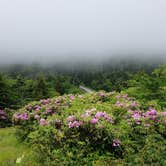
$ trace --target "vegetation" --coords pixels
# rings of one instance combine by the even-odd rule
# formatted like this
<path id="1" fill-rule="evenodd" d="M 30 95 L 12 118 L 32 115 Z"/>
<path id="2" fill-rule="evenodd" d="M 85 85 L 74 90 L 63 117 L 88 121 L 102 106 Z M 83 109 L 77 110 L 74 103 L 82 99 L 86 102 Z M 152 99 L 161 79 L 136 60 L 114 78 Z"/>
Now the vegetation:
<path id="1" fill-rule="evenodd" d="M 142 105 L 133 98 L 130 97 L 126 94 L 121 94 L 114 92 L 110 93 L 100 92 L 84 95 L 67 95 L 31 103 L 14 114 L 14 121 L 15 125 L 18 125 L 17 133 L 21 140 L 27 141 L 31 145 L 38 156 L 38 162 L 47 165 L 111 165 L 120 164 L 124 165 L 128 163 L 130 165 L 148 165 L 152 164 L 159 165 L 165 165 L 166 161 L 166 142 L 165 138 L 166 124 L 166 113 L 162 110 L 157 110 L 153 107 L 149 107 L 148 109 L 143 109 Z"/>
<path id="2" fill-rule="evenodd" d="M 20 166 L 30 166 L 28 165 L 38 166 L 38 165 L 35 161 L 34 157 L 32 156 L 34 155 L 33 153 L 28 147 L 25 143 L 20 143 L 16 137 L 15 134 L 15 128 L 2 128 L 4 129 L 0 129 L 0 145 L 1 149 L 0 154 L 0 165 L 3 166 L 12 166 L 16 165 Z M 24 163 L 20 163 L 20 162 L 23 157 L 26 162 Z"/>
<path id="3" fill-rule="evenodd" d="M 5 149 L 0 160 L 1 165 L 43 165 L 47 166 L 66 165 L 88 165 L 97 166 L 101 165 L 105 166 L 110 165 L 166 165 L 166 114 L 165 110 L 166 106 L 166 66 L 162 65 L 152 71 L 153 67 L 145 70 L 128 68 L 110 70 L 106 69 L 102 72 L 99 70 L 91 69 L 88 75 L 84 69 L 78 72 L 72 71 L 55 71 L 53 68 L 48 70 L 41 68 L 39 73 L 39 68 L 26 67 L 18 74 L 16 69 L 11 71 L 7 70 L 1 74 L 0 81 L 0 97 L 0 127 L 13 126 L 12 128 L 0 129 L 0 146 Z M 79 89 L 80 84 L 87 85 L 96 91 L 90 94 L 83 94 Z M 15 154 L 10 154 L 11 150 Z M 97 91 L 102 89 L 106 91 Z M 27 145 L 32 148 L 27 148 Z"/>

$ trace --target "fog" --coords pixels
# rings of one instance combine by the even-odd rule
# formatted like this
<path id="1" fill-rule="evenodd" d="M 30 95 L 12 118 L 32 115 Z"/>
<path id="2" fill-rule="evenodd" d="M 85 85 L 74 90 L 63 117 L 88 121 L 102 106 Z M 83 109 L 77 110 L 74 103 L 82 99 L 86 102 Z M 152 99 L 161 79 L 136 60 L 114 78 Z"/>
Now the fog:
<path id="1" fill-rule="evenodd" d="M 22 62 L 26 63 L 35 62 L 42 62 L 42 63 L 62 61 L 72 61 L 77 59 L 86 61 L 90 60 L 103 59 L 114 56 L 119 57 L 124 57 L 128 55 L 142 57 L 165 57 L 166 53 L 166 4 L 166 0 L 81 0 L 29 0 L 25 1 L 21 0 L 0 0 L 0 64 Z"/>

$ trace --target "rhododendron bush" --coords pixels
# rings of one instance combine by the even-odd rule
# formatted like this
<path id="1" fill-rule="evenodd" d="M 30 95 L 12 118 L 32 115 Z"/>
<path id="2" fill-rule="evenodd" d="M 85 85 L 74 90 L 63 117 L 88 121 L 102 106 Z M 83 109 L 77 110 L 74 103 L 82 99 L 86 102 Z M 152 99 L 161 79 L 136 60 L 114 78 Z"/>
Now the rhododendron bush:
<path id="1" fill-rule="evenodd" d="M 55 98 L 42 100 L 38 102 L 33 102 L 21 109 L 13 115 L 13 122 L 18 128 L 17 133 L 21 139 L 26 140 L 34 149 L 38 155 L 38 160 L 44 165 L 114 165 L 121 164 L 123 165 L 127 163 L 131 165 L 144 165 L 149 164 L 162 165 L 166 164 L 166 113 L 162 110 L 157 110 L 152 104 L 148 109 L 144 109 L 139 102 L 125 94 L 113 92 L 109 93 L 101 92 L 82 95 L 66 95 Z"/>
<path id="2" fill-rule="evenodd" d="M 12 111 L 14 110 L 6 109 L 0 109 L 0 128 L 8 126 L 11 126 L 12 122 L 12 116 L 14 112 Z"/>

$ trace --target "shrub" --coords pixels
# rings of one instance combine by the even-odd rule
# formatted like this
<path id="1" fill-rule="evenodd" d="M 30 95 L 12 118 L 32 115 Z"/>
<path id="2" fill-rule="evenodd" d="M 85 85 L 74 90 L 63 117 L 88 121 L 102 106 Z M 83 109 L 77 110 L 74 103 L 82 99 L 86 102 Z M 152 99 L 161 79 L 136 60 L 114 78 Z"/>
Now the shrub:
<path id="1" fill-rule="evenodd" d="M 14 114 L 13 119 L 14 122 L 18 127 L 19 136 L 29 142 L 29 143 L 34 149 L 38 155 L 38 161 L 44 165 L 116 165 L 120 164 L 139 165 L 153 164 L 158 165 L 164 165 L 166 159 L 164 144 L 165 146 L 166 128 L 166 112 L 162 112 L 161 110 L 157 110 L 152 106 L 144 110 L 140 103 L 126 94 L 98 92 L 97 93 L 82 95 L 66 95 L 55 98 L 43 100 L 31 103 Z"/>

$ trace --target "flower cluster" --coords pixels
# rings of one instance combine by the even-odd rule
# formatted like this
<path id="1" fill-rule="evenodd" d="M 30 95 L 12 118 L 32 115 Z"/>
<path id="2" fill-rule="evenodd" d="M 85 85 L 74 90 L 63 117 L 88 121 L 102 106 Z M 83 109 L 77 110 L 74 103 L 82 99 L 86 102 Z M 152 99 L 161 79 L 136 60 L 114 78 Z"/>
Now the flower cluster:
<path id="1" fill-rule="evenodd" d="M 118 95 L 116 96 L 117 102 L 116 101 L 115 106 L 120 107 L 118 108 L 122 108 L 131 109 L 129 108 L 133 109 L 136 108 L 140 106 L 139 103 L 138 103 L 129 97 L 128 98 L 128 94 L 123 94 L 125 95 Z"/>
<path id="2" fill-rule="evenodd" d="M 17 120 L 21 120 L 25 121 L 29 120 L 29 116 L 27 112 L 25 112 L 21 114 L 17 113 L 14 114 L 14 119 Z"/>
<path id="3" fill-rule="evenodd" d="M 50 103 L 52 101 L 49 99 L 44 99 L 40 100 L 40 102 L 42 105 L 46 105 Z"/>
<path id="4" fill-rule="evenodd" d="M 83 125 L 83 122 L 78 120 L 77 119 L 74 115 L 70 115 L 72 116 L 69 116 L 66 118 L 68 125 L 69 128 L 72 128 L 77 127 L 77 128 Z"/>
<path id="5" fill-rule="evenodd" d="M 40 120 L 40 124 L 41 126 L 45 126 L 47 123 L 45 119 L 41 118 Z"/>
<path id="6" fill-rule="evenodd" d="M 147 112 L 143 112 L 139 110 L 130 110 L 129 108 L 128 113 L 129 117 L 128 118 L 129 124 L 131 124 L 131 121 L 129 120 L 134 120 L 134 122 L 138 125 L 139 125 L 143 122 L 145 123 L 143 124 L 147 127 L 151 126 L 150 122 L 151 123 L 155 123 L 156 124 L 162 122 L 166 122 L 166 112 L 156 112 L 158 111 L 153 108 L 150 108 Z"/>
<path id="7" fill-rule="evenodd" d="M 66 120 L 68 124 L 69 128 L 79 127 L 83 125 L 84 123 L 88 121 L 91 124 L 100 124 L 99 121 L 102 120 L 106 121 L 112 124 L 114 123 L 114 121 L 112 117 L 106 113 L 101 111 L 96 112 L 96 108 L 91 108 L 93 109 L 86 110 L 84 114 L 81 115 L 81 120 L 77 120 L 80 118 L 77 118 L 73 115 L 68 116 L 66 119 Z"/>

